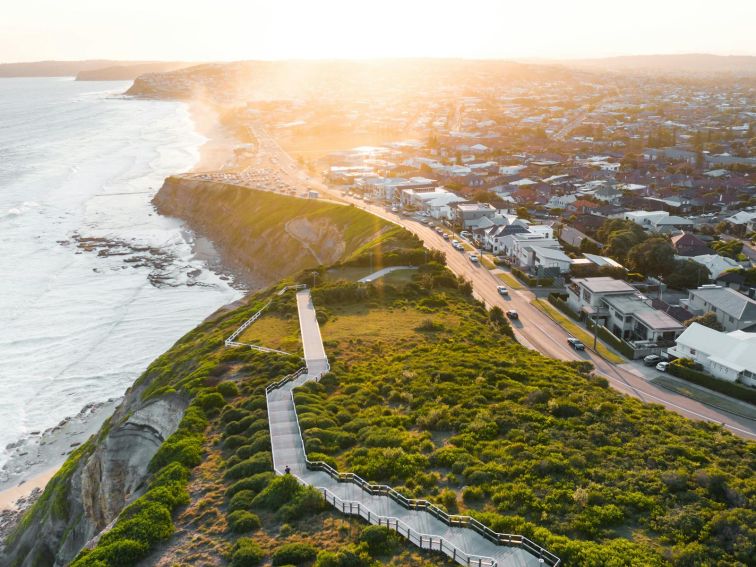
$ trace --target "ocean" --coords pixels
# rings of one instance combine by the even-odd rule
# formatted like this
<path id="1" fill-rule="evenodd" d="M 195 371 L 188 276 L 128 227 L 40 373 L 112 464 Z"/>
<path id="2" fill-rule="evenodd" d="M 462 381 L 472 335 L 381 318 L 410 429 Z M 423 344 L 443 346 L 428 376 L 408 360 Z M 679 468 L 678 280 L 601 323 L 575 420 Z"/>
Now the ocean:
<path id="1" fill-rule="evenodd" d="M 0 467 L 8 458 L 7 446 L 34 431 L 44 431 L 91 403 L 122 395 L 150 362 L 220 306 L 239 298 L 242 292 L 232 287 L 229 277 L 214 272 L 192 252 L 192 236 L 178 220 L 158 216 L 149 202 L 167 175 L 189 170 L 197 161 L 204 138 L 197 133 L 184 103 L 132 99 L 122 96 L 129 82 L 78 82 L 68 78 L 0 79 L 0 425 Z"/>

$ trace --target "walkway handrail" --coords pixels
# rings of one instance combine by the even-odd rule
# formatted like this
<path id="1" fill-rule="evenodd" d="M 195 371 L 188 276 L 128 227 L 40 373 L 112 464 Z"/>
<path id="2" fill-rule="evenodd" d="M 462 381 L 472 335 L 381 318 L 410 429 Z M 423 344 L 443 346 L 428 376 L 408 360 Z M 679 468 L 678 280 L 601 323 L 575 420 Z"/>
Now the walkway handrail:
<path id="1" fill-rule="evenodd" d="M 326 488 L 322 487 L 315 488 L 322 492 L 326 501 L 344 514 L 359 515 L 371 524 L 384 525 L 388 528 L 392 529 L 422 549 L 440 551 L 456 561 L 466 565 L 472 565 L 478 567 L 498 567 L 498 563 L 494 558 L 466 553 L 444 538 L 436 535 L 422 533 L 415 530 L 398 518 L 389 516 L 382 516 L 375 513 L 359 501 L 346 501 L 340 498 Z"/>
<path id="2" fill-rule="evenodd" d="M 451 515 L 439 508 L 429 501 L 408 498 L 388 485 L 371 484 L 355 474 L 339 472 L 328 464 L 322 461 L 310 461 L 307 456 L 298 416 L 293 390 L 290 393 L 296 422 L 306 466 L 310 470 L 318 470 L 326 473 L 339 482 L 351 482 L 372 495 L 378 495 L 387 496 L 408 510 L 424 510 L 440 521 L 451 527 L 460 527 L 469 528 L 496 545 L 517 545 L 522 547 L 532 554 L 543 560 L 545 565 L 552 567 L 558 567 L 561 563 L 560 558 L 526 537 L 518 534 L 508 534 L 496 532 L 478 520 L 469 516 L 459 515 Z M 454 547 L 452 543 L 447 543 L 450 547 Z M 322 372 L 317 378 L 321 378 Z"/>
<path id="3" fill-rule="evenodd" d="M 224 342 L 225 346 L 248 346 L 251 348 L 265 352 L 276 352 L 282 354 L 291 354 L 286 352 L 250 344 L 237 342 L 235 340 L 239 335 L 258 319 L 271 304 L 273 300 L 269 300 L 268 302 L 234 331 Z M 288 290 L 299 290 L 308 288 L 305 284 L 299 284 L 297 285 L 286 286 L 277 292 L 276 295 L 281 296 Z"/>
<path id="4" fill-rule="evenodd" d="M 302 375 L 307 373 L 307 367 L 303 366 L 293 373 L 288 375 L 276 382 L 269 384 L 266 388 L 266 394 L 274 390 L 279 388 L 288 382 L 294 380 Z"/>

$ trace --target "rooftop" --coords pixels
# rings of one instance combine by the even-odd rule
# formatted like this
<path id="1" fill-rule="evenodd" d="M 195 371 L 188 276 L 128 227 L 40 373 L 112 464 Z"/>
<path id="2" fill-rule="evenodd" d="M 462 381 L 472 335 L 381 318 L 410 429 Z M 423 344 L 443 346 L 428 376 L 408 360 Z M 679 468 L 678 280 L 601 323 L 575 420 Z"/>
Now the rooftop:
<path id="1" fill-rule="evenodd" d="M 756 369 L 756 333 L 748 333 L 741 331 L 736 331 L 729 333 L 723 333 L 693 322 L 678 338 L 676 342 L 704 353 L 717 353 L 713 356 L 709 355 L 711 360 L 740 372 L 747 369 L 751 370 Z"/>
<path id="2" fill-rule="evenodd" d="M 576 284 L 584 287 L 593 293 L 637 293 L 637 290 L 624 281 L 615 279 L 610 277 L 590 277 L 588 278 L 576 278 L 571 281 Z"/>
<path id="3" fill-rule="evenodd" d="M 691 298 L 695 296 L 700 298 L 724 312 L 740 320 L 756 319 L 756 301 L 728 287 L 723 287 L 715 285 L 706 285 L 690 291 Z"/>

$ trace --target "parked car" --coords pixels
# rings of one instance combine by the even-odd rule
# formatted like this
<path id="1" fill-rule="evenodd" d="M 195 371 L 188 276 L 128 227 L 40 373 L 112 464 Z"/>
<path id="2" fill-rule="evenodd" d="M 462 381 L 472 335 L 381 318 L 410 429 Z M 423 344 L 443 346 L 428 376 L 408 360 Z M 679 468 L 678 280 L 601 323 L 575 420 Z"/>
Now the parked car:
<path id="1" fill-rule="evenodd" d="M 567 339 L 568 344 L 575 350 L 578 351 L 584 351 L 585 349 L 585 345 L 579 340 L 573 337 L 571 337 Z"/>
<path id="2" fill-rule="evenodd" d="M 508 295 L 508 291 L 506 287 L 504 286 L 497 286 L 497 290 L 499 294 L 503 296 L 507 296 Z"/>
<path id="3" fill-rule="evenodd" d="M 461 237 L 465 238 L 469 238 L 471 235 L 472 234 L 468 231 L 461 231 L 460 234 Z"/>
<path id="4" fill-rule="evenodd" d="M 457 242 L 457 243 L 452 245 L 456 250 L 460 251 L 464 251 L 464 247 L 461 243 Z"/>
<path id="5" fill-rule="evenodd" d="M 648 356 L 644 357 L 643 361 L 645 365 L 650 367 L 652 366 L 656 366 L 660 361 L 661 363 L 661 357 L 657 355 L 646 355 Z"/>
<path id="6" fill-rule="evenodd" d="M 506 312 L 506 316 L 510 319 L 515 320 L 519 319 L 519 316 L 516 310 L 509 310 L 507 311 Z"/>
<path id="7" fill-rule="evenodd" d="M 476 254 L 472 254 L 472 252 L 469 256 L 470 261 L 474 263 L 477 263 L 479 260 L 478 256 Z"/>
<path id="8" fill-rule="evenodd" d="M 665 361 L 661 361 L 663 362 L 659 362 L 656 366 L 656 369 L 662 372 L 667 372 L 670 363 Z"/>
<path id="9" fill-rule="evenodd" d="M 449 240 L 450 237 L 449 234 L 445 233 L 443 233 L 442 236 L 445 240 Z"/>

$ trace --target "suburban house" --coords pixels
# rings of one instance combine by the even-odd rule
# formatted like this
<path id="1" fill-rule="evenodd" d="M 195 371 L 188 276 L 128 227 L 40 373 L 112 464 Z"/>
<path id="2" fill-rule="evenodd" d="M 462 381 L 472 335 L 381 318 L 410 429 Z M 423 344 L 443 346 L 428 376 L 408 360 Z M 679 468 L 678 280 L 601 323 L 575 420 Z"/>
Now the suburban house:
<path id="1" fill-rule="evenodd" d="M 557 208 L 561 209 L 565 209 L 571 204 L 577 202 L 577 197 L 571 193 L 566 195 L 554 196 L 550 197 L 549 201 L 545 205 L 546 208 L 551 209 Z"/>
<path id="2" fill-rule="evenodd" d="M 413 207 L 419 210 L 427 212 L 435 218 L 451 218 L 451 206 L 455 203 L 464 202 L 465 199 L 446 189 L 439 187 L 430 189 L 403 189 L 401 196 L 401 203 L 404 208 Z"/>
<path id="3" fill-rule="evenodd" d="M 680 302 L 696 315 L 701 315 L 708 312 L 713 312 L 726 331 L 742 330 L 747 331 L 756 331 L 756 301 L 728 287 L 711 284 L 702 286 L 694 290 L 690 290 L 688 299 Z"/>
<path id="4" fill-rule="evenodd" d="M 646 211 L 640 210 L 638 211 L 628 211 L 623 214 L 623 218 L 638 224 L 644 228 L 656 232 L 666 232 L 683 227 L 691 226 L 695 223 L 689 219 L 671 215 L 666 211 Z"/>
<path id="5" fill-rule="evenodd" d="M 678 256 L 687 257 L 711 254 L 712 250 L 706 245 L 706 243 L 691 233 L 683 232 L 682 234 L 676 235 L 671 238 L 672 245 L 675 251 Z"/>
<path id="6" fill-rule="evenodd" d="M 726 334 L 697 323 L 692 323 L 676 340 L 676 345 L 668 349 L 668 354 L 676 358 L 687 358 L 701 364 L 704 370 L 713 376 L 731 382 L 740 382 L 749 386 L 756 386 L 756 333 L 749 333 L 742 331 L 733 331 Z"/>
<path id="7" fill-rule="evenodd" d="M 602 248 L 603 244 L 590 237 L 572 226 L 565 225 L 560 228 L 558 235 L 560 240 L 561 240 L 568 245 L 576 248 L 580 248 L 582 244 L 586 240 L 592 244 L 598 249 Z"/>
<path id="8" fill-rule="evenodd" d="M 672 341 L 684 331 L 683 325 L 665 312 L 657 310 L 647 303 L 637 290 L 626 282 L 609 277 L 593 277 L 589 278 L 574 278 L 567 287 L 568 295 L 567 303 L 576 312 L 596 320 L 616 336 L 637 346 L 649 346 L 663 344 Z"/>
<path id="9" fill-rule="evenodd" d="M 688 258 L 706 267 L 709 272 L 711 277 L 715 279 L 728 270 L 737 269 L 741 268 L 740 264 L 733 259 L 716 254 L 706 254 L 690 257 Z"/>
<path id="10" fill-rule="evenodd" d="M 477 226 L 477 221 L 485 217 L 490 219 L 497 214 L 497 209 L 488 203 L 471 203 L 465 202 L 454 204 L 451 211 L 454 220 L 465 229 L 473 228 Z"/>

